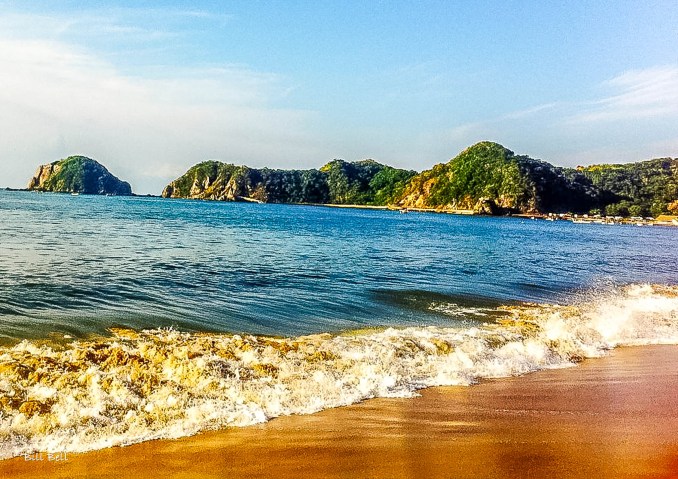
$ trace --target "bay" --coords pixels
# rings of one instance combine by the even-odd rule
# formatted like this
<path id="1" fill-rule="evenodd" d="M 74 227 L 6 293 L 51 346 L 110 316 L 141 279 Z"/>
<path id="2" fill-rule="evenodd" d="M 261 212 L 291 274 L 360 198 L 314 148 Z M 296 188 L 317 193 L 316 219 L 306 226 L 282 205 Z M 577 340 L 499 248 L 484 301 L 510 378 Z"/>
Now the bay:
<path id="1" fill-rule="evenodd" d="M 527 219 L 451 215 L 291 205 L 211 202 L 138 197 L 100 197 L 1 191 L 0 196 L 0 337 L 6 342 L 58 334 L 78 337 L 106 333 L 111 326 L 138 329 L 172 327 L 181 330 L 289 336 L 387 326 L 467 325 L 486 320 L 486 311 L 500 304 L 522 301 L 569 304 L 621 285 L 635 283 L 677 284 L 678 228 L 621 226 L 535 221 Z"/>

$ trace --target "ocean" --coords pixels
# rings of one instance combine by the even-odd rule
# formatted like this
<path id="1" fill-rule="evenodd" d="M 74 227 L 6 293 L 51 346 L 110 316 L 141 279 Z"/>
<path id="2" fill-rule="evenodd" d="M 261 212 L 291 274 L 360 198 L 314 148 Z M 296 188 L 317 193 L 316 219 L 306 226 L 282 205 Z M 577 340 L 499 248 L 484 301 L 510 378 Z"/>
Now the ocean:
<path id="1" fill-rule="evenodd" d="M 535 221 L 523 218 L 487 217 L 291 205 L 210 202 L 137 197 L 102 197 L 0 191 L 0 459 L 40 451 L 81 451 L 194 434 L 202 430 L 254 424 L 282 415 L 309 413 L 374 397 L 413 396 L 421 388 L 438 385 L 471 385 L 482 378 L 512 376 L 545 368 L 566 367 L 620 345 L 678 344 L 678 228 Z"/>

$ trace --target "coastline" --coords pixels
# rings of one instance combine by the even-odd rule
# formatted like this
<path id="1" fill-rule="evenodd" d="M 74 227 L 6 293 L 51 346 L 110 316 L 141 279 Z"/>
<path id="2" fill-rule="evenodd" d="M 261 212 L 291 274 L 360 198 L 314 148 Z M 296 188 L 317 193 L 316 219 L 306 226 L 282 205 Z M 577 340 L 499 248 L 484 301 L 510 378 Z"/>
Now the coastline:
<path id="1" fill-rule="evenodd" d="M 507 217 L 524 219 L 548 221 L 569 222 L 583 224 L 617 225 L 634 226 L 653 226 L 674 227 L 678 226 L 678 220 L 647 219 L 621 218 L 610 220 L 598 217 L 589 217 L 589 215 L 578 215 L 569 213 L 561 215 L 557 215 L 553 213 L 518 213 L 506 215 L 489 215 L 466 209 L 453 209 L 441 207 L 435 208 L 424 208 L 402 207 L 394 205 L 381 206 L 346 204 L 325 204 L 303 203 L 295 203 L 295 205 L 310 206 L 318 206 L 335 208 L 354 209 L 364 209 L 394 211 L 398 211 L 406 213 L 414 212 L 419 213 L 431 213 L 470 216 Z"/>
<path id="2" fill-rule="evenodd" d="M 413 212 L 420 213 L 431 213 L 470 216 L 507 217 L 534 220 L 568 222 L 583 224 L 617 225 L 634 226 L 655 226 L 674 227 L 678 226 L 678 220 L 645 219 L 621 218 L 610 220 L 598 217 L 590 217 L 586 215 L 567 214 L 557 215 L 553 213 L 518 213 L 506 215 L 489 215 L 466 209 L 453 209 L 441 207 L 435 208 L 424 208 L 402 207 L 394 205 L 380 206 L 348 204 L 326 204 L 304 203 L 295 203 L 295 205 L 308 206 L 318 206 L 334 208 L 355 209 L 362 209 L 396 211 L 407 213 Z"/>
<path id="3" fill-rule="evenodd" d="M 586 360 L 574 368 L 545 370 L 519 377 L 484 381 L 472 387 L 443 387 L 424 390 L 421 397 L 410 399 L 375 399 L 347 407 L 327 410 L 313 415 L 282 417 L 258 426 L 209 432 L 177 440 L 152 441 L 122 448 L 116 448 L 31 461 L 21 457 L 0 462 L 0 477 L 134 477 L 138 479 L 156 477 L 161 469 L 175 477 L 372 477 L 376 478 L 443 477 L 577 477 L 678 478 L 678 403 L 677 346 L 647 346 L 616 349 L 604 358 Z"/>
<path id="4" fill-rule="evenodd" d="M 353 204 L 309 203 L 278 203 L 296 206 L 305 206 L 347 209 L 354 209 L 388 211 L 399 211 L 405 213 L 432 213 L 471 216 L 508 217 L 524 219 L 554 221 L 560 222 L 564 221 L 582 224 L 617 225 L 634 226 L 653 226 L 678 227 L 678 219 L 671 215 L 669 219 L 631 218 L 627 217 L 614 219 L 594 217 L 588 215 L 544 213 L 519 213 L 503 215 L 490 215 L 467 209 L 452 209 L 444 207 L 431 208 L 411 207 L 402 207 L 395 205 L 386 205 L 382 206 Z M 221 201 L 186 197 L 182 198 L 173 198 L 150 194 L 132 194 L 128 197 L 167 199 L 189 199 L 201 201 Z M 246 197 L 238 197 L 234 202 L 261 204 L 268 204 L 259 200 Z M 0 190 L 16 192 L 24 192 L 33 191 L 41 193 L 43 191 L 5 187 Z M 55 192 L 59 194 L 72 194 L 65 192 Z M 105 196 L 103 195 L 89 195 L 93 196 Z"/>

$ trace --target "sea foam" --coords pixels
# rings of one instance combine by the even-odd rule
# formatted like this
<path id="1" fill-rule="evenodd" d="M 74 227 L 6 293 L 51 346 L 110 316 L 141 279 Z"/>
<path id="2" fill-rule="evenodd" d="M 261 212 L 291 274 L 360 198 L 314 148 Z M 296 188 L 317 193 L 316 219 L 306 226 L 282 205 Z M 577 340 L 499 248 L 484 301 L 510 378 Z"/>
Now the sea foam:
<path id="1" fill-rule="evenodd" d="M 281 415 L 306 414 L 375 397 L 404 397 L 416 395 L 418 389 L 439 385 L 469 385 L 483 378 L 507 377 L 541 369 L 570 366 L 584 358 L 598 356 L 619 345 L 678 344 L 678 286 L 634 285 L 601 295 L 579 305 L 526 304 L 497 307 L 499 320 L 482 326 L 459 328 L 423 327 L 284 338 L 212 334 L 190 334 L 172 330 L 114 330 L 111 337 L 58 345 L 24 341 L 14 346 L 0 348 L 0 459 L 39 452 L 79 452 L 161 438 L 175 438 L 194 434 L 202 430 L 260 423 Z"/>

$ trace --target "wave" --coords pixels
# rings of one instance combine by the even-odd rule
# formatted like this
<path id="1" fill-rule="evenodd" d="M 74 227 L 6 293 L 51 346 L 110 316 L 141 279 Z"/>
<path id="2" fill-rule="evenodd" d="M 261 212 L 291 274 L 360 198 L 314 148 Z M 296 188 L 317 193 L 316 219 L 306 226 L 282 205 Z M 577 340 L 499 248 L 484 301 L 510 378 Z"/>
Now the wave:
<path id="1" fill-rule="evenodd" d="M 209 429 L 256 424 L 281 415 L 310 413 L 375 397 L 409 397 L 421 388 L 443 385 L 470 385 L 481 379 L 512 376 L 546 368 L 566 367 L 620 345 L 678 344 L 678 286 L 632 285 L 599 295 L 579 305 L 514 304 L 495 307 L 497 321 L 466 328 L 416 327 L 284 338 L 181 332 L 173 330 L 113 330 L 111 337 L 58 344 L 25 340 L 17 345 L 0 348 L 0 459 L 38 452 L 80 452 L 160 438 L 177 438 Z"/>
<path id="2" fill-rule="evenodd" d="M 405 310 L 435 314 L 449 319 L 460 320 L 465 320 L 469 323 L 479 319 L 492 320 L 503 316 L 507 313 L 497 308 L 502 305 L 517 304 L 517 302 L 506 303 L 499 299 L 475 294 L 446 294 L 423 290 L 398 290 L 378 289 L 371 292 L 373 297 L 379 302 Z"/>

